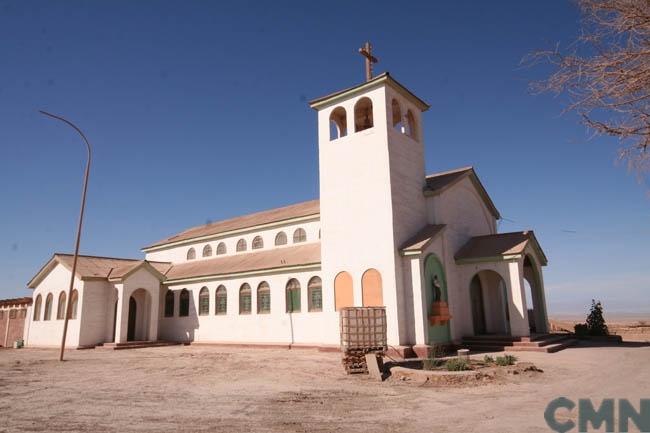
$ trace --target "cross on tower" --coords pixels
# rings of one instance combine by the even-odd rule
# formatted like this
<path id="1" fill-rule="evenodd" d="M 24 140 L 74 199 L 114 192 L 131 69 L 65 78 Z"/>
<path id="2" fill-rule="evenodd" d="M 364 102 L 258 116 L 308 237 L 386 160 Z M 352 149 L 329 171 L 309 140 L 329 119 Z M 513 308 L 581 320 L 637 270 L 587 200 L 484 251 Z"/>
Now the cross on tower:
<path id="1" fill-rule="evenodd" d="M 372 46 L 370 42 L 366 42 L 363 47 L 359 48 L 359 53 L 365 57 L 365 63 L 366 81 L 370 81 L 372 78 L 372 64 L 378 62 L 378 59 L 372 55 Z"/>

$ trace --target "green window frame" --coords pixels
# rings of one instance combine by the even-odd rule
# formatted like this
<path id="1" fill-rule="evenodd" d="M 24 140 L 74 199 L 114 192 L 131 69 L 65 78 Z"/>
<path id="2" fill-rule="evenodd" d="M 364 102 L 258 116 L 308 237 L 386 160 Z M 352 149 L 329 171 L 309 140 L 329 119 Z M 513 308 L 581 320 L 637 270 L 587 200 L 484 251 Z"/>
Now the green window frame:
<path id="1" fill-rule="evenodd" d="M 245 283 L 240 287 L 239 296 L 239 314 L 251 314 L 252 306 L 251 292 L 251 288 L 249 284 Z"/>
<path id="2" fill-rule="evenodd" d="M 308 286 L 308 302 L 309 300 L 308 311 L 311 312 L 322 312 L 322 282 L 321 277 L 315 276 L 310 279 Z"/>
<path id="3" fill-rule="evenodd" d="M 199 315 L 203 316 L 204 315 L 209 315 L 209 309 L 210 311 L 209 304 L 210 297 L 209 294 L 209 289 L 206 287 L 202 287 L 199 293 Z"/>
<path id="4" fill-rule="evenodd" d="M 286 313 L 293 313 L 300 312 L 301 308 L 300 289 L 300 284 L 297 279 L 293 278 L 288 281 L 286 288 Z"/>
<path id="5" fill-rule="evenodd" d="M 269 285 L 265 280 L 259 284 L 257 291 L 257 308 L 258 314 L 266 314 L 270 313 L 271 309 L 271 294 Z"/>
<path id="6" fill-rule="evenodd" d="M 215 315 L 223 315 L 227 314 L 227 291 L 224 285 L 220 285 L 216 291 L 215 300 L 216 308 Z"/>

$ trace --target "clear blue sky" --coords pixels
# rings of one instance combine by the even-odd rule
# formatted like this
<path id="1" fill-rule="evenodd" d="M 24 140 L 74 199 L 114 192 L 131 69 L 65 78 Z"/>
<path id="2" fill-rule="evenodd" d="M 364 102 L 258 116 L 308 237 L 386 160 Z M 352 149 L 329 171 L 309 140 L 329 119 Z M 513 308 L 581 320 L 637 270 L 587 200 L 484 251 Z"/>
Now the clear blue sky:
<path id="1" fill-rule="evenodd" d="M 519 68 L 520 58 L 532 50 L 572 41 L 578 31 L 578 14 L 572 2 L 412 2 L 401 5 L 395 2 L 262 2 L 0 1 L 0 275 L 0 298 L 29 294 L 24 285 L 55 251 L 72 252 L 84 158 L 82 143 L 71 129 L 36 113 L 40 108 L 63 114 L 82 127 L 96 148 L 81 252 L 90 254 L 141 257 L 140 247 L 193 225 L 314 198 L 318 195 L 316 116 L 305 101 L 363 81 L 362 60 L 355 50 L 366 40 L 372 40 L 380 61 L 375 71 L 387 71 L 433 106 L 424 116 L 427 171 L 432 172 L 473 164 L 503 216 L 501 232 L 533 228 L 550 259 L 545 275 L 550 312 L 584 311 L 592 296 L 603 300 L 608 311 L 650 312 L 648 253 L 650 199 L 645 188 L 616 161 L 616 141 L 609 139 L 591 140 L 574 115 L 562 115 L 563 98 L 530 95 L 526 85 L 545 71 Z"/>

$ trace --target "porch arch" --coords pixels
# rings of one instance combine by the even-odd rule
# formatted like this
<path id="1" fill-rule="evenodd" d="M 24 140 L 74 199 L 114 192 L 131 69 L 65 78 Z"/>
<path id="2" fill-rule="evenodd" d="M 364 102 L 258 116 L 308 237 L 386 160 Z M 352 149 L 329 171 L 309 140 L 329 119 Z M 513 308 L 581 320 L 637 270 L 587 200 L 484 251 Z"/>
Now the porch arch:
<path id="1" fill-rule="evenodd" d="M 547 318 L 547 314 L 545 308 L 545 303 L 539 268 L 533 257 L 528 253 L 523 260 L 523 274 L 525 285 L 527 284 L 526 290 L 529 327 L 531 333 L 548 333 Z"/>
<path id="2" fill-rule="evenodd" d="M 508 306 L 508 301 L 507 286 L 503 277 L 497 272 L 493 270 L 485 269 L 477 272 L 470 281 L 469 287 L 473 329 L 474 335 L 493 334 L 510 334 L 510 320 Z"/>

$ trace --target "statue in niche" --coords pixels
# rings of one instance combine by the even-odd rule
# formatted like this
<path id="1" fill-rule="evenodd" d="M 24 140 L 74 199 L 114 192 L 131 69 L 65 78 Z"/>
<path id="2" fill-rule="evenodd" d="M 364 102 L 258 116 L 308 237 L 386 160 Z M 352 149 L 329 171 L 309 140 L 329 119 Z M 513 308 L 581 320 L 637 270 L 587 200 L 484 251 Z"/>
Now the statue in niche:
<path id="1" fill-rule="evenodd" d="M 438 276 L 439 275 L 434 275 L 432 283 L 433 298 L 433 302 L 438 302 L 442 301 L 441 296 L 442 296 L 442 292 L 440 282 Z"/>

